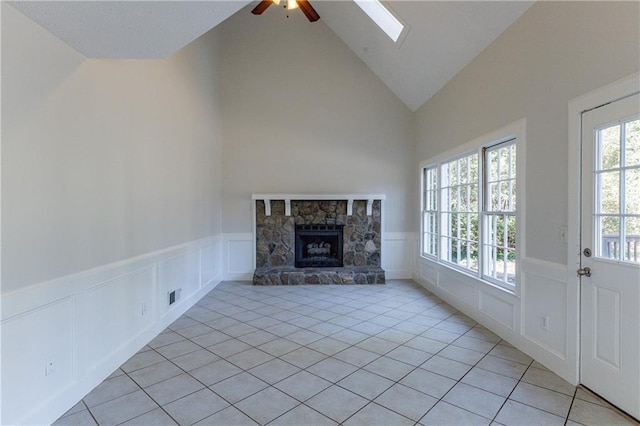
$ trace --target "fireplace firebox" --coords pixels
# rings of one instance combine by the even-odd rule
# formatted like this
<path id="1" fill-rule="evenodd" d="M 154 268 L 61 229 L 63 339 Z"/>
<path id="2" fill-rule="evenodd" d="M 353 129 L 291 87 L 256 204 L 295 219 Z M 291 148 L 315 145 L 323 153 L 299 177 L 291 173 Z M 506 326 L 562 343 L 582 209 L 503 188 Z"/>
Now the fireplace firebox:
<path id="1" fill-rule="evenodd" d="M 308 225 L 296 225 L 295 230 L 295 268 L 321 267 L 343 267 L 343 229 L 344 225 L 326 224 L 312 224 Z"/>

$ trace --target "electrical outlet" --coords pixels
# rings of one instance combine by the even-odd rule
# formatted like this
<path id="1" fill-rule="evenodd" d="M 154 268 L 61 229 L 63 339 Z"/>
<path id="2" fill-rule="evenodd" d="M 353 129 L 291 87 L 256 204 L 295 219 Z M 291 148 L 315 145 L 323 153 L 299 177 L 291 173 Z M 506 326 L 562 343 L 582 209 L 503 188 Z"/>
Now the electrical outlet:
<path id="1" fill-rule="evenodd" d="M 542 329 L 546 331 L 549 331 L 549 316 L 545 315 L 540 317 L 540 324 Z"/>
<path id="2" fill-rule="evenodd" d="M 56 364 L 54 355 L 50 355 L 46 358 L 45 365 L 45 376 L 50 376 L 54 373 L 56 368 Z"/>
<path id="3" fill-rule="evenodd" d="M 168 293 L 169 305 L 171 305 L 178 301 L 180 298 L 182 289 L 180 288 L 177 289 Z"/>

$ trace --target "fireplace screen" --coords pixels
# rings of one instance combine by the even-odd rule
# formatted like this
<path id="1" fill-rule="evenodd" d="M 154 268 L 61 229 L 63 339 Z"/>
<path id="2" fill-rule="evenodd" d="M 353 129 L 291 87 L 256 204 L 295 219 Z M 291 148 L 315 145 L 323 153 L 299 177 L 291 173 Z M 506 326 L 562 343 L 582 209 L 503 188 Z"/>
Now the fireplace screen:
<path id="1" fill-rule="evenodd" d="M 343 267 L 343 225 L 319 225 L 297 225 L 295 229 L 295 266 L 299 268 L 308 267 Z"/>

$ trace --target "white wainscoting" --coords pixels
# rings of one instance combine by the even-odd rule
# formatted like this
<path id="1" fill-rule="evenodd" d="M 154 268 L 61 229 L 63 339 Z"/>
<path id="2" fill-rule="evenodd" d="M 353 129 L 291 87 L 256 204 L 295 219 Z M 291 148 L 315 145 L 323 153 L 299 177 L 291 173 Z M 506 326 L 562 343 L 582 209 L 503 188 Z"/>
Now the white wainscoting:
<path id="1" fill-rule="evenodd" d="M 383 232 L 382 237 L 382 251 L 381 255 L 382 265 L 387 279 L 411 279 L 413 275 L 415 252 L 416 233 L 400 232 Z"/>
<path id="2" fill-rule="evenodd" d="M 391 232 L 382 234 L 382 266 L 385 270 L 387 279 L 412 279 L 414 266 L 416 233 Z M 232 233 L 224 235 L 224 280 L 252 281 L 253 277 L 255 261 L 255 240 L 252 233 Z"/>
<path id="3" fill-rule="evenodd" d="M 414 279 L 426 288 L 459 310 L 471 317 L 570 382 L 576 384 L 578 367 L 577 356 L 572 343 L 577 337 L 577 314 L 571 306 L 571 298 L 567 290 L 567 266 L 532 258 L 523 258 L 522 263 L 520 298 L 516 295 L 433 261 L 417 256 Z M 542 316 L 548 317 L 548 330 L 542 329 Z"/>
<path id="4" fill-rule="evenodd" d="M 187 310 L 222 280 L 222 238 L 218 236 L 192 242 L 39 284 L 1 296 L 2 314 L 0 325 L 2 336 L 2 411 L 1 424 L 50 424 L 66 411 L 153 338 Z M 168 305 L 168 291 L 182 289 L 180 299 L 172 305 Z M 54 371 L 45 375 L 45 365 L 50 359 L 54 364 Z"/>
<path id="5" fill-rule="evenodd" d="M 252 281 L 255 268 L 255 238 L 253 233 L 224 233 L 224 271 L 223 275 L 225 281 Z"/>
<path id="6" fill-rule="evenodd" d="M 530 355 L 572 383 L 578 383 L 578 354 L 577 349 L 579 334 L 579 313 L 577 308 L 578 296 L 575 291 L 570 290 L 568 271 L 568 266 L 537 259 L 525 258 L 522 263 L 522 331 L 523 343 Z M 548 331 L 542 328 L 542 316 L 548 317 Z"/>

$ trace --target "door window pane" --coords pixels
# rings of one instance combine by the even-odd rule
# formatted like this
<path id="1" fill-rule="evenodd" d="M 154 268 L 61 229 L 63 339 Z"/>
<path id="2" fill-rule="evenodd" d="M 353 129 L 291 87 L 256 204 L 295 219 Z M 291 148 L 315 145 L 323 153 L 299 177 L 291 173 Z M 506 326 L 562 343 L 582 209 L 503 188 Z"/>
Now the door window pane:
<path id="1" fill-rule="evenodd" d="M 599 257 L 618 259 L 620 251 L 619 249 L 620 233 L 620 221 L 618 217 L 600 217 L 600 252 Z"/>
<path id="2" fill-rule="evenodd" d="M 626 123 L 625 130 L 625 146 L 626 144 L 625 154 L 626 158 L 625 165 L 628 166 L 640 165 L 640 120 L 636 119 L 636 120 Z"/>
<path id="3" fill-rule="evenodd" d="M 616 168 L 620 166 L 620 126 L 616 125 L 599 131 L 598 134 L 600 143 L 599 144 L 599 154 L 600 160 L 598 163 L 598 170 Z"/>
<path id="4" fill-rule="evenodd" d="M 631 169 L 625 171 L 625 214 L 640 214 L 640 169 Z"/>
<path id="5" fill-rule="evenodd" d="M 640 263 L 640 217 L 627 217 L 625 220 L 625 226 L 624 259 L 628 261 Z"/>
<path id="6" fill-rule="evenodd" d="M 599 182 L 599 187 L 600 193 L 598 197 L 600 201 L 599 206 L 600 206 L 599 213 L 619 213 L 619 202 L 620 195 L 619 191 L 620 187 L 620 172 L 616 171 L 617 172 L 605 172 L 598 174 Z"/>

